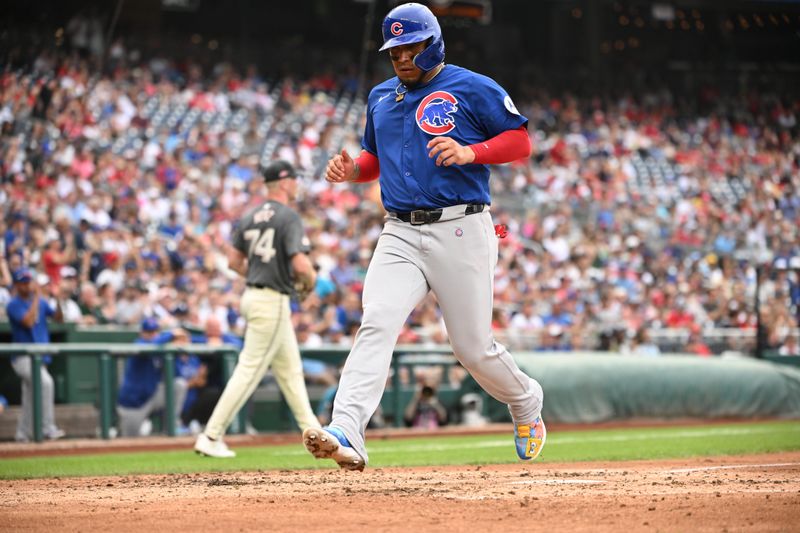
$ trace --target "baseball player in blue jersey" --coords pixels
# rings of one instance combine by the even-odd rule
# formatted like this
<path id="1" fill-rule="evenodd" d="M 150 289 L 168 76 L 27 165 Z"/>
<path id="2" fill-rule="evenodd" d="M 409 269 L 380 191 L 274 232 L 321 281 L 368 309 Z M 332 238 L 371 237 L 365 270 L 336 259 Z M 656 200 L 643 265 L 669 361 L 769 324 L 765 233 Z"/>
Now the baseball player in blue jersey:
<path id="1" fill-rule="evenodd" d="M 346 470 L 362 470 L 368 461 L 363 430 L 382 398 L 395 341 L 407 316 L 429 291 L 434 291 L 441 308 L 455 356 L 489 394 L 508 405 L 515 425 L 516 450 L 521 460 L 536 459 L 545 443 L 546 431 L 541 416 L 543 393 L 540 385 L 520 370 L 506 348 L 492 337 L 493 275 L 497 260 L 497 238 L 489 211 L 489 164 L 502 163 L 530 156 L 531 148 L 526 129 L 528 120 L 519 114 L 508 94 L 492 79 L 444 62 L 444 44 L 437 19 L 425 6 L 411 2 L 392 9 L 383 21 L 384 50 L 388 51 L 396 76 L 375 87 L 370 93 L 361 153 L 355 160 L 345 151 L 330 160 L 325 173 L 329 182 L 365 182 L 380 178 L 382 201 L 388 215 L 365 279 L 362 323 L 343 370 L 330 425 L 325 429 L 309 428 L 303 434 L 305 447 L 317 458 L 331 458 Z"/>
<path id="2" fill-rule="evenodd" d="M 41 288 L 28 268 L 23 267 L 14 271 L 12 275 L 15 296 L 7 303 L 6 311 L 10 325 L 13 343 L 50 343 L 50 338 L 47 320 L 50 316 L 57 322 L 63 322 L 63 313 L 57 298 L 55 309 L 51 307 L 41 293 Z M 21 380 L 21 403 L 22 411 L 18 420 L 15 439 L 21 442 L 29 441 L 34 434 L 32 371 L 32 359 L 26 355 L 11 358 L 11 366 Z M 54 380 L 45 366 L 51 362 L 51 356 L 45 356 L 41 368 L 41 382 L 42 428 L 45 438 L 57 440 L 66 434 L 56 426 L 54 412 Z"/>
<path id="3" fill-rule="evenodd" d="M 162 377 L 162 358 L 156 354 L 151 356 L 133 356 L 126 359 L 123 381 L 118 393 L 117 415 L 119 419 L 120 435 L 124 437 L 139 436 L 144 422 L 152 413 L 165 407 L 165 387 Z M 142 320 L 140 336 L 133 343 L 140 344 L 162 345 L 173 342 L 180 338 L 188 340 L 188 333 L 180 328 L 167 332 L 161 332 L 157 319 L 148 317 Z M 174 400 L 174 412 L 167 414 L 179 421 L 181 411 L 188 389 L 187 381 L 177 372 L 173 382 Z"/>

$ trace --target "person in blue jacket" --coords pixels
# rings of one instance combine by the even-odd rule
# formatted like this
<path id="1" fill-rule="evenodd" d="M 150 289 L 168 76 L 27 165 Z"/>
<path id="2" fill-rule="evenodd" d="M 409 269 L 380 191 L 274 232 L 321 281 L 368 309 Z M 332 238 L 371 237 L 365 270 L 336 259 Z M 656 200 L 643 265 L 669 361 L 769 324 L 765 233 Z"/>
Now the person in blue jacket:
<path id="1" fill-rule="evenodd" d="M 63 315 L 56 299 L 56 308 L 51 307 L 45 298 L 41 297 L 39 284 L 33 280 L 33 273 L 27 268 L 20 268 L 11 275 L 15 294 L 6 307 L 7 314 L 10 323 L 13 343 L 50 343 L 50 338 L 47 319 L 52 318 L 59 323 L 63 320 Z M 31 359 L 27 356 L 17 356 L 12 359 L 12 367 L 22 382 L 22 410 L 16 430 L 15 439 L 20 442 L 31 441 L 33 434 L 33 400 Z M 42 415 L 43 434 L 46 439 L 55 439 L 63 437 L 66 433 L 55 425 L 54 404 L 54 382 L 45 365 L 50 362 L 50 357 L 44 357 L 41 370 Z"/>
<path id="2" fill-rule="evenodd" d="M 123 381 L 118 394 L 117 412 L 119 420 L 120 437 L 140 436 L 143 432 L 143 423 L 156 411 L 165 408 L 165 390 L 162 374 L 162 358 L 158 355 L 150 356 L 134 356 L 126 359 Z M 162 345 L 166 343 L 188 341 L 188 334 L 180 328 L 162 333 L 156 318 L 148 317 L 141 321 L 140 335 L 134 342 L 138 344 Z M 176 372 L 174 382 L 174 412 L 169 415 L 176 417 L 176 427 L 186 396 L 188 387 L 186 379 Z"/>

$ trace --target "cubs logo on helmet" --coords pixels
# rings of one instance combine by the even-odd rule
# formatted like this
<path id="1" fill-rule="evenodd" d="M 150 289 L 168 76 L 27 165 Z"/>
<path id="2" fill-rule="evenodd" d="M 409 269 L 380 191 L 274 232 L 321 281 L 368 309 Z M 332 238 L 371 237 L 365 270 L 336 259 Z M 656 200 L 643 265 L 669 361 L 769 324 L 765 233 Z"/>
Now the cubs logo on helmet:
<path id="1" fill-rule="evenodd" d="M 403 27 L 402 23 L 398 22 L 393 22 L 391 25 L 390 30 L 393 35 L 397 36 L 402 34 L 403 32 Z"/>
<path id="2" fill-rule="evenodd" d="M 423 99 L 418 106 L 416 112 L 416 118 L 417 124 L 421 130 L 431 135 L 442 135 L 447 133 L 455 128 L 455 115 L 458 110 L 458 101 L 453 95 L 445 91 L 435 91 Z"/>

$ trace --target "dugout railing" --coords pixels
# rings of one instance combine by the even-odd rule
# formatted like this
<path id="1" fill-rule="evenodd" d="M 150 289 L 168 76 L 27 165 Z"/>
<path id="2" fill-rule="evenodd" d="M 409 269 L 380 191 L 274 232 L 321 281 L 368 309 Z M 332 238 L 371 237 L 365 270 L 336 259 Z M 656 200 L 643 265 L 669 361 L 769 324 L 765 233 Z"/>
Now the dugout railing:
<path id="1" fill-rule="evenodd" d="M 209 346 L 200 344 L 180 345 L 168 344 L 162 345 L 88 343 L 18 344 L 0 345 L 0 357 L 31 357 L 34 432 L 33 440 L 40 443 L 43 439 L 42 418 L 41 370 L 44 356 L 59 357 L 81 356 L 95 358 L 97 362 L 98 380 L 97 402 L 99 410 L 100 438 L 109 439 L 113 436 L 111 430 L 116 403 L 114 392 L 118 377 L 116 359 L 123 357 L 157 356 L 162 358 L 163 380 L 165 384 L 165 413 L 174 413 L 174 397 L 175 359 L 186 354 L 221 357 L 222 361 L 222 379 L 226 384 L 232 373 L 238 356 L 238 349 L 231 345 Z M 403 398 L 403 387 L 400 370 L 401 366 L 408 367 L 412 376 L 415 367 L 421 365 L 438 365 L 446 368 L 458 364 L 449 346 L 438 346 L 398 345 L 394 351 L 392 379 L 392 402 L 395 426 L 402 426 Z M 348 348 L 330 347 L 301 350 L 303 356 L 316 358 L 331 364 L 342 363 L 349 352 Z M 245 426 L 245 414 L 243 410 L 237 414 L 229 433 L 243 433 Z M 165 431 L 170 437 L 178 434 L 174 416 L 165 416 Z"/>

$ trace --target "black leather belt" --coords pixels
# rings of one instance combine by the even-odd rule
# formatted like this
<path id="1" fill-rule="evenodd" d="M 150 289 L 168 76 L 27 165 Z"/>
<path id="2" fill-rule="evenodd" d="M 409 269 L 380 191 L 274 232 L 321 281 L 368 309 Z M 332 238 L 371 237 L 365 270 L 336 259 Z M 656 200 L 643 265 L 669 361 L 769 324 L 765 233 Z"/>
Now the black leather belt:
<path id="1" fill-rule="evenodd" d="M 281 294 L 288 296 L 292 296 L 288 292 L 281 291 L 270 286 L 265 284 L 252 283 L 248 283 L 245 285 L 249 288 L 260 289 L 267 289 L 275 292 Z"/>
<path id="2" fill-rule="evenodd" d="M 439 221 L 443 213 L 443 209 L 434 209 L 432 210 L 416 210 L 404 213 L 395 213 L 395 216 L 403 222 L 409 222 L 413 225 L 417 225 L 433 223 Z M 468 204 L 465 210 L 465 215 L 469 215 L 482 212 L 485 208 L 485 204 Z"/>

